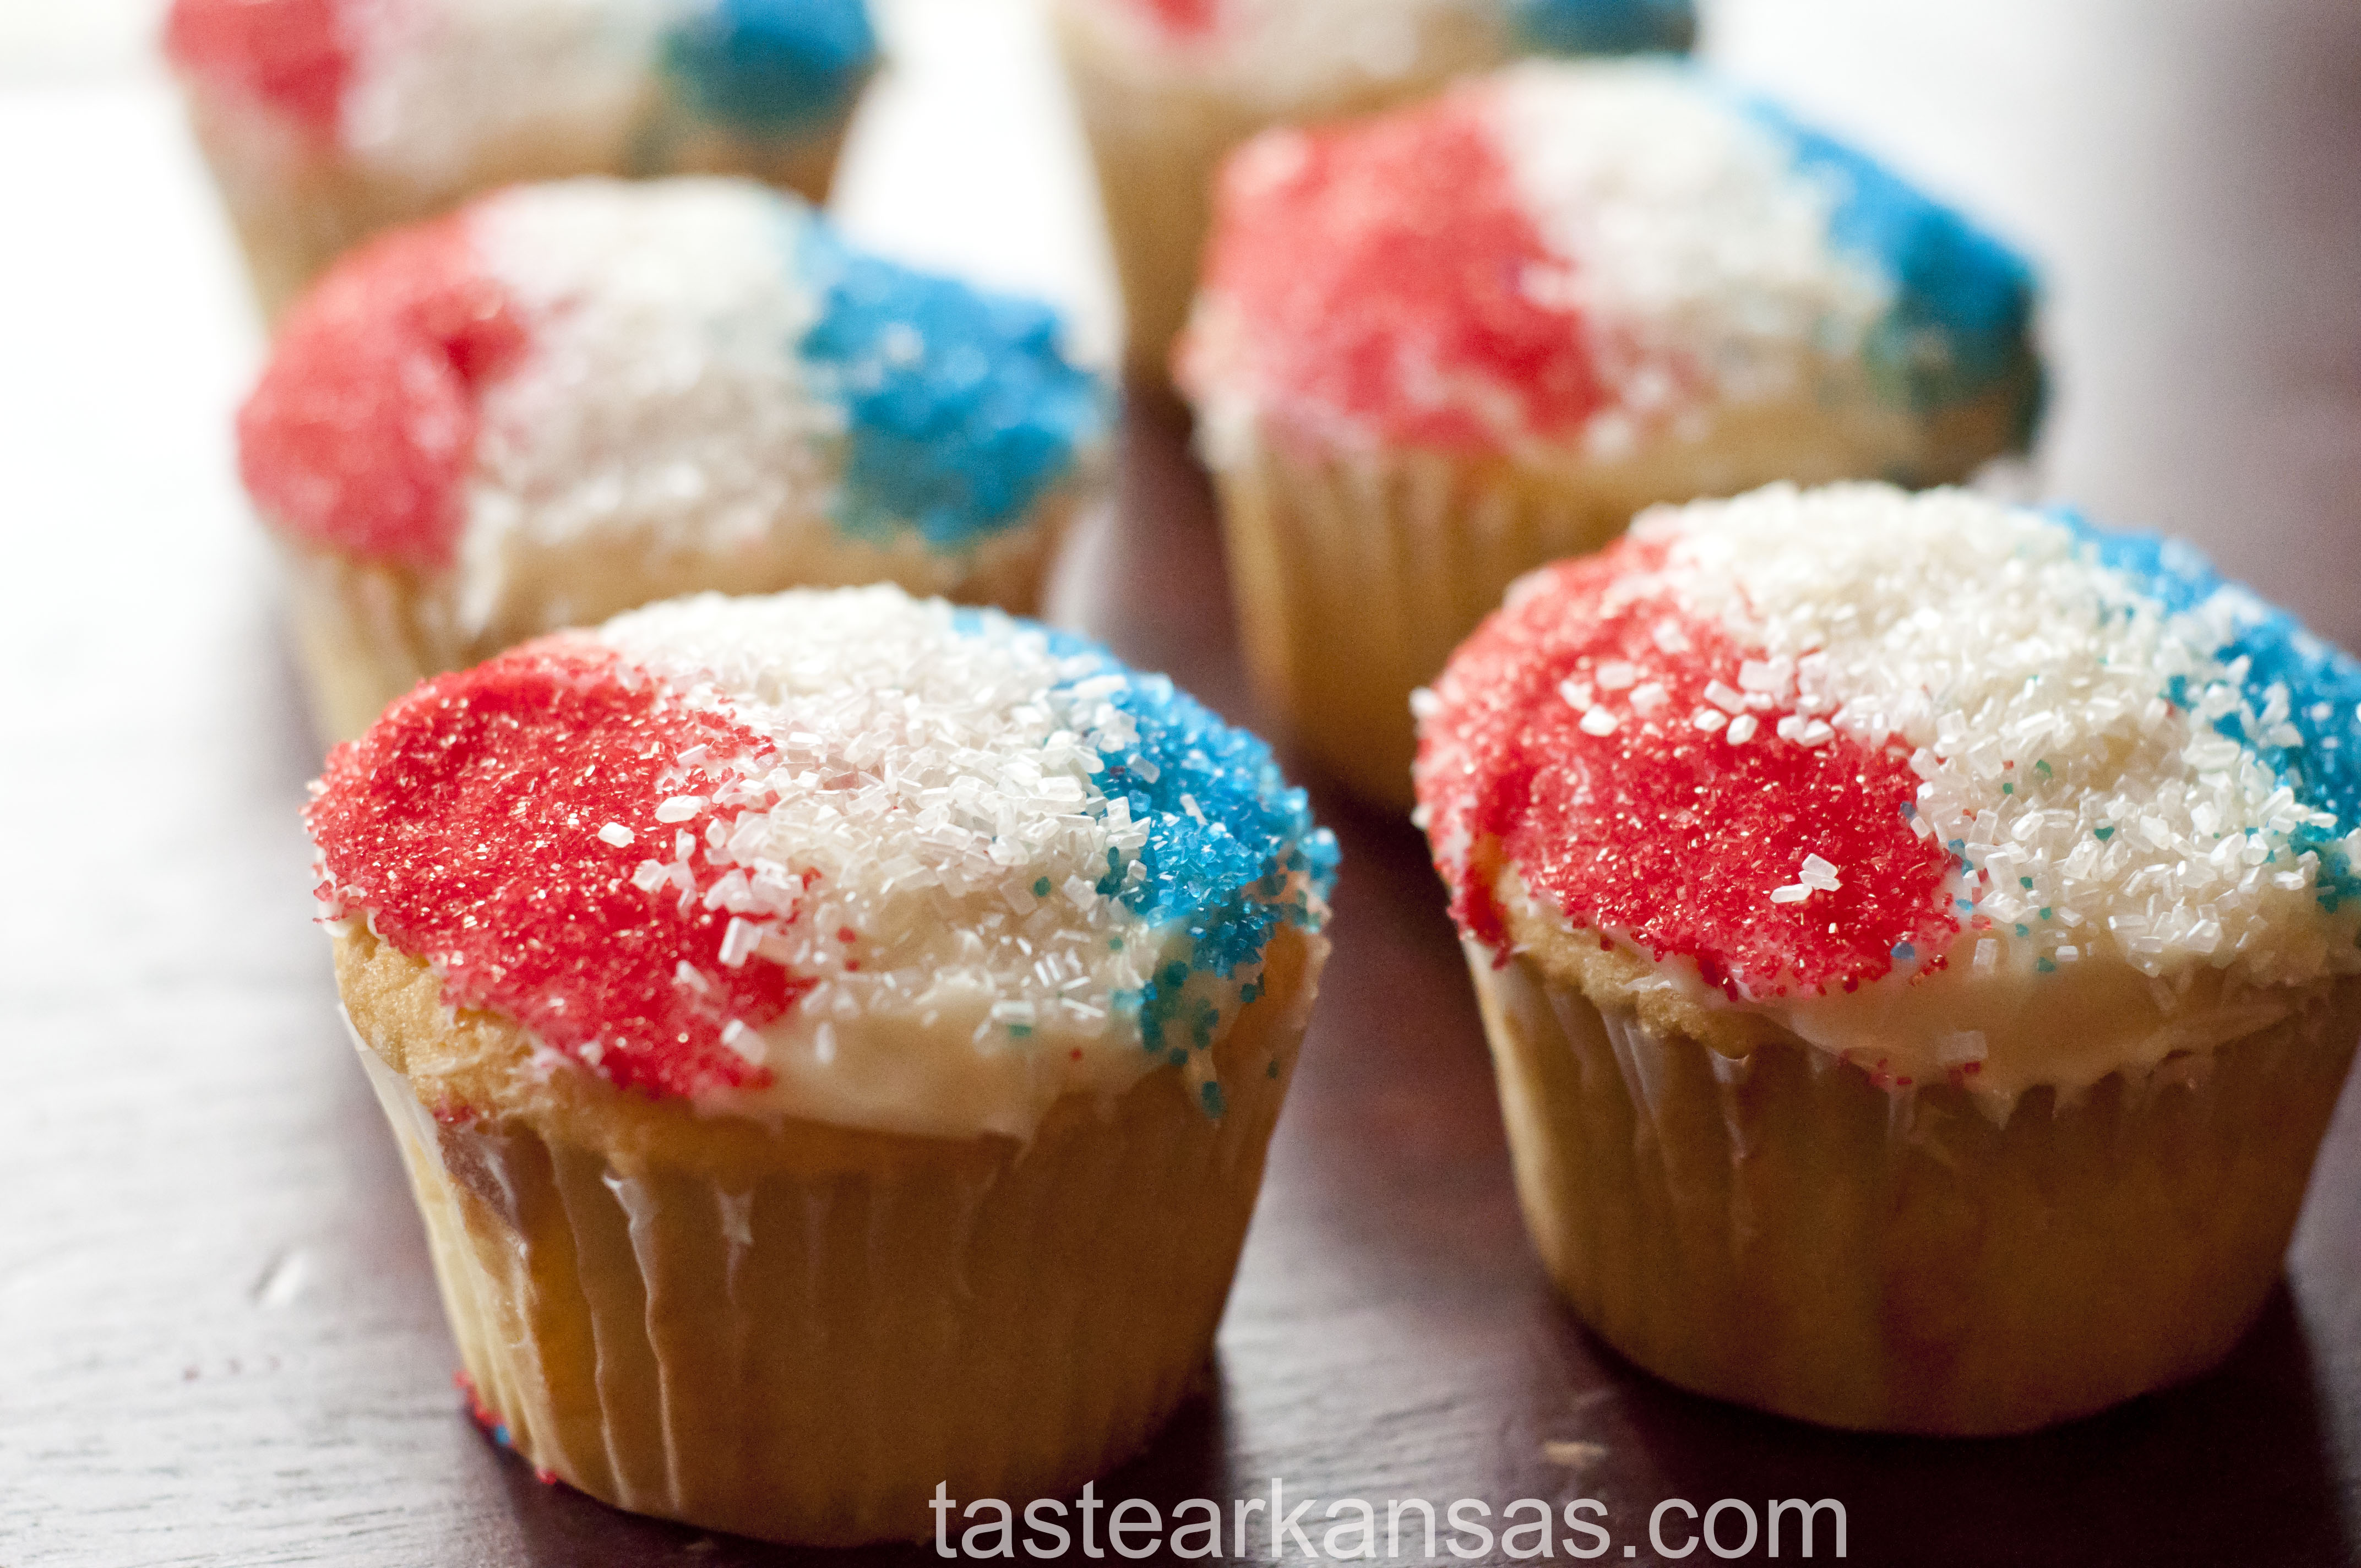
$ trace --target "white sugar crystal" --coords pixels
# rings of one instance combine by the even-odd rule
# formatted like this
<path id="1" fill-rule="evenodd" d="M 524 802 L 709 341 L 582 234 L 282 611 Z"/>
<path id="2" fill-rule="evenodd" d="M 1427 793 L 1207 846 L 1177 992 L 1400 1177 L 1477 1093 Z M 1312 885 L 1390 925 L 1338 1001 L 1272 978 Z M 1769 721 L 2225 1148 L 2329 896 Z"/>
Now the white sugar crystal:
<path id="1" fill-rule="evenodd" d="M 1717 678 L 1709 682 L 1705 690 L 1707 700 L 1732 716 L 1738 714 L 1745 707 L 1745 695 Z"/>
<path id="2" fill-rule="evenodd" d="M 1635 687 L 1631 692 L 1629 700 L 1633 712 L 1643 719 L 1654 718 L 1667 704 L 1669 699 L 1665 688 L 1660 684 L 1653 681 Z"/>
<path id="3" fill-rule="evenodd" d="M 1759 727 L 1759 721 L 1752 713 L 1741 715 L 1730 721 L 1726 731 L 1727 740 L 1733 744 L 1742 745 L 1752 739 Z"/>
<path id="4" fill-rule="evenodd" d="M 601 840 L 615 848 L 627 848 L 634 841 L 635 836 L 632 830 L 622 823 L 610 821 L 600 828 L 597 835 Z"/>
<path id="5" fill-rule="evenodd" d="M 1561 697 L 1570 707 L 1578 710 L 1587 710 L 1595 704 L 1596 692 L 1592 683 L 1570 676 L 1560 682 L 1557 689 Z"/>
<path id="6" fill-rule="evenodd" d="M 1976 942 L 1971 968 L 1978 978 L 1989 977 L 1995 972 L 1998 959 L 1999 944 L 1993 938 L 1982 938 Z"/>
<path id="7" fill-rule="evenodd" d="M 1692 717 L 1690 721 L 1693 727 L 1700 730 L 1710 733 L 1722 728 L 1729 722 L 1727 715 L 1715 707 L 1705 707 L 1697 710 Z"/>
<path id="8" fill-rule="evenodd" d="M 1802 865 L 1798 881 L 1806 886 L 1821 891 L 1835 891 L 1839 887 L 1839 872 L 1835 865 L 1815 852 L 1806 856 Z"/>
<path id="9" fill-rule="evenodd" d="M 1602 737 L 1614 733 L 1620 722 L 1614 714 L 1603 707 L 1592 706 L 1579 720 L 1578 728 L 1585 733 L 1596 737 Z"/>
<path id="10" fill-rule="evenodd" d="M 1773 889 L 1769 896 L 1773 904 L 1799 903 L 1808 899 L 1813 890 L 1809 885 L 1799 883 L 1783 885 Z"/>
<path id="11" fill-rule="evenodd" d="M 664 800 L 656 808 L 654 814 L 656 820 L 663 823 L 675 824 L 690 820 L 703 811 L 708 804 L 707 797 L 697 795 L 675 795 Z"/>
<path id="12" fill-rule="evenodd" d="M 1608 661 L 1598 664 L 1595 673 L 1598 685 L 1601 691 L 1612 692 L 1629 689 L 1640 679 L 1641 671 L 1636 664 L 1622 661 Z"/>

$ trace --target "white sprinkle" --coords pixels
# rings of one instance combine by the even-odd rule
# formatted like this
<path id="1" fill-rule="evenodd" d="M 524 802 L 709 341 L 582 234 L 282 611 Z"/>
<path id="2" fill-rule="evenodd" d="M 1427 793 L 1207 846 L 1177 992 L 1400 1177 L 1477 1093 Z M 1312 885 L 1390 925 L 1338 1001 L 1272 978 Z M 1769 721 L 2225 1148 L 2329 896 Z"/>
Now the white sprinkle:
<path id="1" fill-rule="evenodd" d="M 1725 732 L 1729 742 L 1741 746 L 1753 737 L 1759 727 L 1758 719 L 1751 713 L 1741 715 L 1730 721 Z"/>
<path id="2" fill-rule="evenodd" d="M 727 968 L 740 968 L 753 952 L 762 938 L 760 927 L 734 916 L 726 928 L 720 949 L 720 960 Z"/>
<path id="3" fill-rule="evenodd" d="M 752 1028 L 740 1020 L 732 1018 L 724 1025 L 721 1036 L 723 1044 L 750 1063 L 760 1064 L 763 1058 L 763 1037 L 758 1031 Z"/>
<path id="4" fill-rule="evenodd" d="M 1783 659 L 1765 661 L 1748 660 L 1741 662 L 1739 685 L 1746 692 L 1776 696 L 1785 688 L 1792 676 L 1793 667 L 1790 662 Z"/>
<path id="5" fill-rule="evenodd" d="M 1442 699 L 1429 688 L 1422 686 L 1413 690 L 1410 698 L 1411 710 L 1414 718 L 1422 721 L 1433 718 L 1442 709 Z"/>
<path id="6" fill-rule="evenodd" d="M 1837 891 L 1840 885 L 1838 867 L 1817 853 L 1808 855 L 1803 862 L 1799 878 L 1801 884 L 1820 891 Z"/>
<path id="7" fill-rule="evenodd" d="M 1691 643 L 1685 631 L 1677 621 L 1668 619 L 1658 623 L 1653 632 L 1653 641 L 1660 650 L 1669 654 L 1678 654 L 1690 651 Z"/>
<path id="8" fill-rule="evenodd" d="M 676 961 L 673 983 L 677 987 L 702 994 L 710 992 L 710 983 L 701 972 L 685 959 Z"/>
<path id="9" fill-rule="evenodd" d="M 654 813 L 657 821 L 668 824 L 675 824 L 692 819 L 705 808 L 708 803 L 707 797 L 697 795 L 676 795 L 668 798 L 659 805 Z"/>
<path id="10" fill-rule="evenodd" d="M 1596 737 L 1603 737 L 1615 732 L 1619 723 L 1617 717 L 1602 707 L 1593 706 L 1583 716 L 1578 726 L 1584 733 Z"/>
<path id="11" fill-rule="evenodd" d="M 1994 938 L 1983 938 L 1977 942 L 1972 963 L 1972 971 L 1979 977 L 1990 976 L 1995 971 L 1998 960 L 1999 944 Z"/>
<path id="12" fill-rule="evenodd" d="M 1652 718 L 1668 704 L 1669 696 L 1662 684 L 1651 681 L 1633 689 L 1629 699 L 1633 712 L 1643 719 Z"/>
<path id="13" fill-rule="evenodd" d="M 1570 676 L 1560 682 L 1557 689 L 1560 696 L 1570 707 L 1578 710 L 1587 710 L 1595 701 L 1594 688 L 1590 683 Z"/>
<path id="14" fill-rule="evenodd" d="M 1789 904 L 1799 903 L 1808 899 L 1813 890 L 1805 884 L 1796 883 L 1779 886 L 1771 891 L 1770 899 L 1774 904 Z"/>
<path id="15" fill-rule="evenodd" d="M 1716 707 L 1702 707 L 1694 714 L 1690 721 L 1693 727 L 1702 731 L 1709 733 L 1723 728 L 1729 721 L 1727 715 Z"/>
<path id="16" fill-rule="evenodd" d="M 1608 661 L 1599 664 L 1595 672 L 1599 689 L 1611 692 L 1630 688 L 1640 680 L 1641 671 L 1637 665 L 1625 661 Z"/>
<path id="17" fill-rule="evenodd" d="M 1708 700 L 1731 715 L 1739 714 L 1744 707 L 1746 701 L 1744 694 L 1716 678 L 1708 685 L 1705 694 Z"/>
<path id="18" fill-rule="evenodd" d="M 635 870 L 631 879 L 632 884 L 643 893 L 652 893 L 668 880 L 668 868 L 664 862 L 652 859 L 642 861 Z"/>
<path id="19" fill-rule="evenodd" d="M 620 849 L 629 847 L 634 840 L 635 835 L 630 828 L 619 822 L 609 821 L 599 829 L 597 836 L 609 845 Z"/>

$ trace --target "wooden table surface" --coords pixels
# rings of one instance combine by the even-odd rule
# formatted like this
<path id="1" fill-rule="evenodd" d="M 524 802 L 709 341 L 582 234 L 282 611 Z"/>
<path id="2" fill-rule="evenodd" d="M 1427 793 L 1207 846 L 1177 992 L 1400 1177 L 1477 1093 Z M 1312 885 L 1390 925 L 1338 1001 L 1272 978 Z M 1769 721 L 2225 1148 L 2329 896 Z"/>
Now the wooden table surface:
<path id="1" fill-rule="evenodd" d="M 462 1416 L 423 1242 L 390 1142 L 337 1023 L 295 814 L 317 760 L 283 645 L 271 573 L 234 488 L 225 422 L 258 352 L 211 200 L 160 87 L 112 54 L 46 42 L 23 0 L 0 41 L 0 1563 L 708 1564 L 782 1562 L 796 1554 L 629 1518 L 534 1479 Z M 2047 1436 L 1961 1443 L 1842 1437 L 1682 1396 L 1620 1363 L 1555 1306 L 1520 1228 L 1476 1011 L 1416 836 L 1313 784 L 1346 849 L 1332 965 L 1220 1343 L 1214 1386 L 1104 1496 L 1345 1497 L 1600 1498 L 1621 1561 L 1653 1562 L 1645 1519 L 1659 1500 L 1835 1497 L 1847 1508 L 1849 1560 L 1873 1563 L 2336 1564 L 2361 1544 L 2361 1094 L 2346 1095 L 2279 1293 L 2255 1335 L 2211 1378 Z M 2185 532 L 2350 645 L 2361 629 L 2361 12 L 2347 0 L 1730 1 L 1710 16 L 1711 53 L 1982 209 L 2046 262 L 2059 397 L 2039 477 L 2095 511 Z M 1017 0 L 906 0 L 894 11 L 904 71 L 857 146 L 841 206 L 863 233 L 1060 295 L 1107 342 L 1108 290 L 1036 24 Z M 1069 561 L 1056 612 L 1246 719 L 1208 499 L 1176 411 L 1151 391 L 1136 396 L 1115 501 Z M 918 1550 L 814 1558 L 931 1562 Z"/>

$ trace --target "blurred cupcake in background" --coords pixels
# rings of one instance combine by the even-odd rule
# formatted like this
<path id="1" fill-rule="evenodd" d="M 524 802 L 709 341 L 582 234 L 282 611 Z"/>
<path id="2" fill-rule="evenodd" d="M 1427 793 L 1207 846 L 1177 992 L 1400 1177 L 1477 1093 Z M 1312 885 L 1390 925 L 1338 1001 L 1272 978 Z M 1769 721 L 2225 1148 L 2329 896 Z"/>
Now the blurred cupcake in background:
<path id="1" fill-rule="evenodd" d="M 527 637 L 695 589 L 740 593 L 875 582 L 1025 611 L 1032 608 L 1068 520 L 1094 476 L 1112 405 L 1101 381 L 1062 356 L 1060 320 L 1049 308 L 907 269 L 851 249 L 802 202 L 748 181 L 686 179 L 642 182 L 588 180 L 514 188 L 356 251 L 292 310 L 238 424 L 241 474 L 259 515 L 285 549 L 300 643 L 323 731 L 349 738 L 422 676 L 474 663 Z"/>
<path id="2" fill-rule="evenodd" d="M 184 87 L 192 122 L 238 233 L 265 314 L 274 316 L 333 258 L 372 232 L 446 210 L 469 196 L 511 181 L 588 174 L 732 173 L 753 176 L 823 201 L 852 109 L 876 62 L 876 43 L 863 0 L 174 0 L 164 31 L 165 52 Z"/>
<path id="3" fill-rule="evenodd" d="M 1267 132 L 1225 165 L 1202 290 L 1176 363 L 1220 491 L 1243 641 L 1255 681 L 1328 768 L 1374 801 L 1408 806 L 1411 695 L 1523 571 L 1606 543 L 1645 504 L 1739 491 L 1776 478 L 1883 477 L 1915 486 L 1955 479 L 2028 443 L 2041 400 L 2031 269 L 2012 250 L 1862 155 L 1675 61 L 1527 62 L 1411 109 L 1326 129 Z"/>
<path id="4" fill-rule="evenodd" d="M 1211 218 L 1211 184 L 1221 159 L 1236 144 L 1268 126 L 1376 111 L 1427 94 L 1454 79 L 1532 52 L 1609 53 L 1687 49 L 1696 29 L 1689 0 L 1056 0 L 1058 31 L 1095 166 L 1126 306 L 1128 364 L 1138 373 L 1161 379 L 1170 342 L 1184 323 Z"/>

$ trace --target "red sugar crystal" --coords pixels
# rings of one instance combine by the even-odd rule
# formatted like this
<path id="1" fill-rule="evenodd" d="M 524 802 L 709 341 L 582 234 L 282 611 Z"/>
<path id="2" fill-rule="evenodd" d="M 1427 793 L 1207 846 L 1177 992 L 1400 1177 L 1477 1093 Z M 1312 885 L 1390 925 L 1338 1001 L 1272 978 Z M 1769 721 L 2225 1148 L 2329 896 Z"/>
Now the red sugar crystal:
<path id="1" fill-rule="evenodd" d="M 1666 586 L 1633 580 L 1661 565 L 1663 545 L 1625 541 L 1602 554 L 1550 567 L 1544 585 L 1493 616 L 1453 660 L 1446 708 L 1424 727 L 1421 783 L 1437 843 L 1497 839 L 1532 890 L 1578 925 L 1620 931 L 1659 960 L 1673 953 L 1693 958 L 1708 983 L 1757 995 L 1848 987 L 1889 972 L 1897 943 L 1938 954 L 1958 925 L 1939 905 L 1949 856 L 1914 833 L 1899 809 L 1916 791 L 1902 741 L 1869 748 L 1841 733 L 1814 747 L 1777 737 L 1785 707 L 1753 713 L 1760 729 L 1741 745 L 1691 725 L 1714 682 L 1736 689 L 1742 661 L 1761 655 L 1684 608 Z M 1500 915 L 1478 872 L 1455 883 L 1453 912 L 1465 929 L 1498 948 L 1505 945 Z M 1610 734 L 1589 734 L 1561 684 L 1598 683 L 1600 665 L 1618 662 L 1630 684 L 1592 695 L 1619 719 Z M 1804 859 L 1816 853 L 1837 866 L 1840 886 L 1788 905 L 1770 902 L 1771 889 L 1796 883 Z M 1653 682 L 1664 696 L 1643 721 L 1628 700 Z"/>
<path id="2" fill-rule="evenodd" d="M 1367 421 L 1383 438 L 1446 450 L 1497 448 L 1502 433 L 1470 408 L 1470 384 L 1486 408 L 1504 401 L 1535 435 L 1561 435 L 1578 426 L 1602 400 L 1579 315 L 1532 296 L 1532 280 L 1568 266 L 1550 253 L 1521 205 L 1477 99 L 1463 93 L 1417 112 L 1259 144 L 1224 167 L 1206 278 L 1237 309 L 1261 378 L 1284 406 Z"/>
<path id="3" fill-rule="evenodd" d="M 462 484 L 475 454 L 480 390 L 522 351 L 526 337 L 502 291 L 478 265 L 462 218 L 451 218 L 383 237 L 343 261 L 289 314 L 261 379 L 238 415 L 240 469 L 248 491 L 275 524 L 307 543 L 361 558 L 432 571 L 451 564 L 462 522 Z"/>
<path id="4" fill-rule="evenodd" d="M 321 141 L 332 141 L 336 132 L 341 101 L 353 70 L 352 53 L 342 33 L 337 0 L 176 0 L 167 17 L 163 40 L 166 56 L 185 73 L 234 86 L 299 124 Z"/>
<path id="5" fill-rule="evenodd" d="M 529 642 L 473 670 L 436 677 L 394 705 L 367 735 L 331 752 L 321 791 L 305 813 L 326 874 L 320 895 L 342 913 L 368 912 L 382 938 L 436 965 L 452 1006 L 494 1010 L 526 1025 L 542 1042 L 577 1058 L 597 1041 L 596 1068 L 620 1087 L 657 1095 L 763 1083 L 768 1076 L 722 1042 L 730 1020 L 756 1027 L 782 1014 L 809 984 L 757 954 L 733 969 L 719 959 L 730 914 L 704 907 L 667 884 L 644 892 L 631 879 L 643 859 L 669 859 L 677 827 L 654 817 L 668 796 L 711 794 L 732 777 L 725 760 L 760 753 L 768 743 L 717 715 L 685 707 L 606 648 L 577 635 Z M 675 759 L 697 744 L 709 747 L 718 771 L 680 767 Z M 632 829 L 634 844 L 618 849 L 598 836 L 609 822 Z M 682 983 L 683 964 L 703 983 Z"/>

